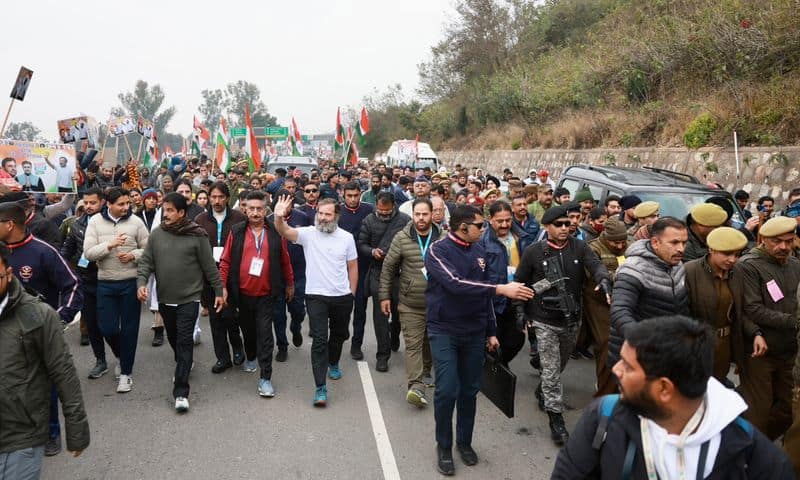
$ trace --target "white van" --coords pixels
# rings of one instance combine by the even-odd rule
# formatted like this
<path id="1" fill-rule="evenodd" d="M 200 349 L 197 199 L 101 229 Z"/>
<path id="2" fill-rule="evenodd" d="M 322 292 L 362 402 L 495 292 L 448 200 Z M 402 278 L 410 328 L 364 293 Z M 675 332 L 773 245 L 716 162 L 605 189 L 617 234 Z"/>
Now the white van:
<path id="1" fill-rule="evenodd" d="M 288 171 L 288 166 L 294 166 L 299 169 L 300 169 L 301 173 L 310 174 L 312 169 L 319 169 L 318 161 L 313 157 L 297 156 L 279 156 L 267 163 L 267 172 L 274 174 L 277 168 L 283 168 Z"/>
<path id="2" fill-rule="evenodd" d="M 438 157 L 432 149 L 429 144 L 412 140 L 396 140 L 392 143 L 386 155 L 386 164 L 391 167 L 400 166 L 408 166 L 414 169 L 422 169 L 428 166 L 434 172 L 438 171 L 439 165 Z"/>

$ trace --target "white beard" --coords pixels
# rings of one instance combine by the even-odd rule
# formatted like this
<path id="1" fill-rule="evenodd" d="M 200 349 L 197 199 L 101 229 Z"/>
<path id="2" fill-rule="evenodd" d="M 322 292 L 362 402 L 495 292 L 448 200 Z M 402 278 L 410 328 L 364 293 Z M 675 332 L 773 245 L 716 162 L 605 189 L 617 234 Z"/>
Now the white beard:
<path id="1" fill-rule="evenodd" d="M 322 222 L 317 218 L 315 218 L 315 226 L 317 230 L 323 233 L 331 234 L 337 230 L 338 226 L 335 221 L 331 222 L 326 221 Z"/>

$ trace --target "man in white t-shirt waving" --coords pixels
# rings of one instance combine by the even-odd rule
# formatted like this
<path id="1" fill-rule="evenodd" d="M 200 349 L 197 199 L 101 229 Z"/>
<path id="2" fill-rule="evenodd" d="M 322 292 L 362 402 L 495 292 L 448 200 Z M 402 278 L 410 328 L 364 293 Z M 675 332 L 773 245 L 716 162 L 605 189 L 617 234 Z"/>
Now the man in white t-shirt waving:
<path id="1" fill-rule="evenodd" d="M 317 206 L 314 226 L 291 228 L 284 218 L 293 200 L 289 195 L 279 199 L 274 208 L 275 227 L 279 234 L 288 240 L 303 247 L 306 260 L 306 303 L 312 340 L 311 354 L 312 368 L 316 387 L 314 406 L 326 407 L 327 399 L 326 375 L 333 380 L 338 380 L 342 376 L 339 364 L 343 344 L 349 337 L 349 322 L 358 279 L 357 254 L 355 242 L 351 234 L 338 228 L 340 205 L 331 199 L 320 200 Z"/>

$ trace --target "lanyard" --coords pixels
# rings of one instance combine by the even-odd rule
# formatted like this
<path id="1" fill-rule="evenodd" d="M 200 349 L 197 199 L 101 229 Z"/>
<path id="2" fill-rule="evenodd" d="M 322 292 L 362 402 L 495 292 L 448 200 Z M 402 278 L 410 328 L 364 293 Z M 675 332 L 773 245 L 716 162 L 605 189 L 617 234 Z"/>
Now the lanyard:
<path id="1" fill-rule="evenodd" d="M 217 222 L 217 246 L 222 246 L 221 244 L 222 236 L 223 224 L 227 214 L 227 209 L 225 213 L 225 214 L 222 219 L 222 220 Z"/>
<path id="2" fill-rule="evenodd" d="M 680 480 L 686 480 L 686 464 L 684 448 L 689 435 L 695 430 L 701 422 L 706 409 L 706 399 L 704 398 L 703 402 L 681 432 L 676 446 L 678 475 Z M 652 440 L 650 435 L 648 421 L 646 418 L 640 417 L 640 427 L 641 431 L 643 452 L 648 480 L 657 480 L 659 477 L 655 465 L 654 452 L 651 444 Z M 660 461 L 663 471 L 667 469 L 663 466 L 664 458 L 663 451 L 660 455 Z M 698 470 L 705 467 L 698 464 Z"/>
<path id="3" fill-rule="evenodd" d="M 424 261 L 428 247 L 429 247 L 432 235 L 432 232 L 429 232 L 425 245 L 423 246 L 419 233 L 417 231 L 417 238 L 421 252 L 422 258 Z"/>
<path id="4" fill-rule="evenodd" d="M 259 236 L 256 236 L 254 231 L 251 228 L 251 234 L 252 232 L 254 238 L 255 246 L 257 253 L 257 257 L 261 258 L 260 257 L 263 240 L 264 238 L 265 228 L 262 228 L 261 232 L 260 232 Z"/>

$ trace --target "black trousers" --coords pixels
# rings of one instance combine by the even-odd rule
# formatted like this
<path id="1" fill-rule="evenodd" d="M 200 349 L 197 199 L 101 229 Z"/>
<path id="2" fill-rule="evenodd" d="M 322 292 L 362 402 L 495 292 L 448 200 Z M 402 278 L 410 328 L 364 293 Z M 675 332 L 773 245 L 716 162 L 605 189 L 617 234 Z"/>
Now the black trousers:
<path id="1" fill-rule="evenodd" d="M 176 363 L 174 376 L 173 397 L 188 397 L 190 389 L 188 380 L 193 360 L 193 333 L 200 306 L 199 302 L 192 302 L 172 307 L 159 302 L 159 311 L 163 319 L 168 341 L 173 350 Z"/>
<path id="2" fill-rule="evenodd" d="M 507 366 L 524 346 L 526 339 L 525 334 L 517 328 L 515 317 L 511 306 L 507 306 L 506 310 L 501 314 L 496 314 L 497 330 L 497 337 L 500 344 L 501 361 Z"/>
<path id="3" fill-rule="evenodd" d="M 229 306 L 225 306 L 221 312 L 217 313 L 214 308 L 214 292 L 209 288 L 204 290 L 203 299 L 203 304 L 208 310 L 213 346 L 216 357 L 218 361 L 229 364 L 232 363 L 231 356 L 231 347 L 234 354 L 239 353 L 243 351 L 243 343 L 236 311 Z"/>
<path id="4" fill-rule="evenodd" d="M 349 337 L 349 325 L 350 317 L 353 307 L 353 295 L 347 295 L 334 297 L 317 295 L 306 295 L 306 303 L 309 319 L 310 335 L 312 339 L 311 355 L 312 369 L 316 386 L 325 385 L 328 366 L 332 364 L 338 364 L 341 354 L 343 344 Z"/>
<path id="5" fill-rule="evenodd" d="M 244 337 L 244 347 L 248 360 L 258 359 L 262 379 L 270 380 L 272 373 L 272 358 L 275 344 L 273 332 L 273 318 L 276 299 L 272 296 L 253 297 L 245 295 L 240 295 L 239 312 L 239 321 Z"/>
<path id="6" fill-rule="evenodd" d="M 120 354 L 120 343 L 119 333 L 105 339 L 98 325 L 97 304 L 97 293 L 95 284 L 87 284 L 85 283 L 81 285 L 84 301 L 81 311 L 81 318 L 86 326 L 92 350 L 96 359 L 100 361 L 106 362 L 105 348 L 104 341 L 108 343 L 115 358 L 119 358 Z"/>
<path id="7" fill-rule="evenodd" d="M 373 315 L 373 323 L 377 344 L 376 359 L 389 359 L 391 355 L 391 338 L 389 316 L 383 314 L 380 303 L 378 292 L 378 284 L 370 281 L 370 296 L 372 297 Z M 392 310 L 396 310 L 396 303 L 393 299 L 392 303 Z M 395 317 L 395 322 L 399 327 L 398 317 Z"/>

